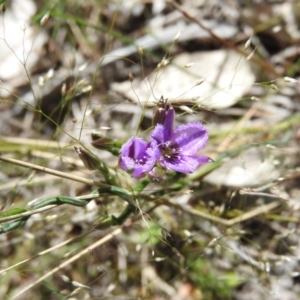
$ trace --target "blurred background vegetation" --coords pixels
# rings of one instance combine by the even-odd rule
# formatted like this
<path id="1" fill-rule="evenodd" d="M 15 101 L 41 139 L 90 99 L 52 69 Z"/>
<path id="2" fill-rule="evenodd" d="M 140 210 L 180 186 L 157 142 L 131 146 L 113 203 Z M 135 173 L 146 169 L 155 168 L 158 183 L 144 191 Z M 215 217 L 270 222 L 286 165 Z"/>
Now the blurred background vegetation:
<path id="1" fill-rule="evenodd" d="M 299 241 L 300 199 L 300 159 L 299 150 L 300 128 L 299 71 L 300 1 L 288 1 L 188 0 L 184 1 L 144 0 L 111 1 L 40 1 L 2 0 L 0 23 L 0 237 L 0 299 L 230 299 L 300 299 Z M 200 167 L 193 175 L 167 173 L 165 180 L 151 183 L 148 179 L 135 180 L 117 167 L 119 147 L 134 135 L 147 138 L 152 125 L 152 111 L 161 95 L 176 108 L 176 125 L 192 121 L 201 121 L 210 132 L 210 139 L 203 153 L 216 161 Z M 97 170 L 89 170 L 77 156 L 74 145 L 99 158 Z M 131 204 L 136 208 L 117 219 Z"/>

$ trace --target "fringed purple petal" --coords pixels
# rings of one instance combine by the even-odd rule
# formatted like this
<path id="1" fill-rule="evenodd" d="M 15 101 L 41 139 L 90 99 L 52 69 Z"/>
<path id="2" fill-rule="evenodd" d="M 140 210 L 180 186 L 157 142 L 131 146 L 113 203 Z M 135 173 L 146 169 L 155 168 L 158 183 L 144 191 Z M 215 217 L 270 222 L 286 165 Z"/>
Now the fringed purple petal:
<path id="1" fill-rule="evenodd" d="M 167 159 L 166 158 L 161 161 L 160 162 L 161 165 L 168 170 L 170 170 L 183 173 L 191 173 L 195 171 L 200 164 L 202 164 L 207 163 L 212 161 L 209 157 L 203 156 L 192 156 L 182 155 L 178 155 Z"/>
<path id="2" fill-rule="evenodd" d="M 163 125 L 159 124 L 157 124 L 154 129 L 151 135 L 151 138 L 156 141 L 157 144 L 160 145 L 164 144 L 165 142 L 164 131 L 165 129 Z"/>
<path id="3" fill-rule="evenodd" d="M 132 137 L 121 147 L 120 152 L 121 157 L 125 157 L 126 156 L 136 159 L 140 159 L 142 156 L 142 155 L 146 150 L 149 144 L 142 139 L 137 137 Z"/>
<path id="4" fill-rule="evenodd" d="M 133 178 L 140 178 L 146 175 L 153 168 L 156 163 L 157 159 L 159 158 L 160 154 L 159 150 L 155 141 L 150 142 L 148 143 L 141 139 L 136 137 L 132 137 L 128 142 L 123 145 L 120 151 L 119 166 L 124 170 L 132 173 Z"/>
<path id="5" fill-rule="evenodd" d="M 168 170 L 170 170 L 183 173 L 190 173 L 194 172 L 199 165 L 200 164 L 197 159 L 196 157 L 192 157 L 179 155 L 175 157 L 173 157 L 170 159 L 165 159 L 160 162 L 162 166 Z"/>
<path id="6" fill-rule="evenodd" d="M 208 140 L 208 131 L 204 128 L 202 124 L 198 122 L 190 123 L 182 125 L 175 129 L 171 137 L 170 146 L 176 147 L 181 149 L 181 153 L 187 155 L 193 155 L 205 146 Z"/>

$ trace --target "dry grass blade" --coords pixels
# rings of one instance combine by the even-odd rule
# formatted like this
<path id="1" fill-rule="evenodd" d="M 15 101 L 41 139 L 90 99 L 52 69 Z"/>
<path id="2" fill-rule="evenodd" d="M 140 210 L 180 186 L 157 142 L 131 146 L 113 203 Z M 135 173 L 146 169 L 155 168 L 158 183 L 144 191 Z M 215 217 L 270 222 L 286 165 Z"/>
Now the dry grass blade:
<path id="1" fill-rule="evenodd" d="M 0 275 L 26 263 L 30 261 L 36 259 L 34 258 L 40 257 L 44 255 L 60 248 L 64 246 L 82 238 L 88 235 L 94 231 L 96 230 L 90 230 L 90 231 L 70 239 L 66 240 L 65 241 L 47 249 L 41 252 L 40 252 L 34 256 L 19 262 L 4 269 L 0 270 Z"/>
<path id="2" fill-rule="evenodd" d="M 34 282 L 23 289 L 11 298 L 12 299 L 16 299 L 20 296 L 28 291 L 32 288 L 46 279 L 68 265 L 81 258 L 82 256 L 87 254 L 94 249 L 101 245 L 105 243 L 122 232 L 122 227 L 115 229 L 112 233 L 106 235 L 106 236 L 94 243 L 89 246 L 59 265 L 51 270 Z"/>
<path id="3" fill-rule="evenodd" d="M 55 176 L 79 182 L 89 185 L 99 186 L 99 183 L 96 182 L 92 180 L 86 179 L 86 178 L 74 175 L 48 168 L 33 164 L 21 161 L 21 160 L 14 159 L 10 158 L 6 158 L 2 156 L 0 156 L 0 161 L 6 162 L 9 163 L 23 167 L 50 174 L 54 176 Z"/>

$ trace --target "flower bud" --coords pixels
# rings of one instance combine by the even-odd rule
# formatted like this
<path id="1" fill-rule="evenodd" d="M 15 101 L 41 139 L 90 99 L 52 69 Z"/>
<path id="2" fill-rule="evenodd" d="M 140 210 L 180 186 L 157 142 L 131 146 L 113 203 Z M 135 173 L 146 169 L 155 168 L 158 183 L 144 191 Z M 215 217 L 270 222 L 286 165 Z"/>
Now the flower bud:
<path id="1" fill-rule="evenodd" d="M 167 117 L 174 120 L 170 122 L 173 123 L 174 123 L 175 112 L 174 111 L 173 107 L 167 101 L 167 99 L 164 99 L 162 95 L 156 107 L 153 112 L 153 116 L 152 123 L 154 127 L 157 124 L 164 124 L 165 121 Z"/>
<path id="2" fill-rule="evenodd" d="M 82 161 L 85 167 L 90 170 L 94 170 L 99 169 L 101 162 L 98 158 L 98 157 L 91 153 L 80 147 L 76 147 L 75 145 L 75 150 L 79 157 Z"/>
<path id="3" fill-rule="evenodd" d="M 93 143 L 92 141 L 91 145 L 98 149 L 108 151 L 115 155 L 119 155 L 120 147 L 121 149 L 121 144 L 118 144 L 117 142 L 110 138 L 104 137 L 101 136 L 96 133 L 92 133 L 92 137 Z"/>

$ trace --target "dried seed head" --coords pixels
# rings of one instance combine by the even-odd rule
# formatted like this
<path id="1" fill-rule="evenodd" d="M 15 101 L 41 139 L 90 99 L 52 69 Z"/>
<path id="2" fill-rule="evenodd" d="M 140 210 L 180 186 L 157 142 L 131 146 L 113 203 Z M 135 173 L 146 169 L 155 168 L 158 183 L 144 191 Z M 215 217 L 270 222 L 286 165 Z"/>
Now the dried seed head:
<path id="1" fill-rule="evenodd" d="M 189 68 L 193 66 L 195 64 L 192 62 L 190 63 L 188 63 L 184 65 L 184 68 Z"/>
<path id="2" fill-rule="evenodd" d="M 251 43 L 251 36 L 246 42 L 244 48 L 246 50 L 250 47 Z"/>
<path id="3" fill-rule="evenodd" d="M 87 66 L 87 63 L 85 63 L 78 68 L 78 72 L 81 72 L 85 70 Z"/>
<path id="4" fill-rule="evenodd" d="M 171 60 L 167 59 L 164 58 L 157 66 L 158 69 L 166 67 L 170 62 L 170 61 Z"/>
<path id="5" fill-rule="evenodd" d="M 66 96 L 69 97 L 73 97 L 74 95 L 74 91 L 75 91 L 74 87 L 72 87 L 68 89 L 66 93 Z"/>
<path id="6" fill-rule="evenodd" d="M 177 42 L 181 34 L 180 30 L 176 35 L 173 40 L 175 43 Z"/>
<path id="7" fill-rule="evenodd" d="M 252 101 L 259 101 L 261 100 L 257 97 L 253 96 L 250 98 Z"/>
<path id="8" fill-rule="evenodd" d="M 82 93 L 84 93 L 88 92 L 92 90 L 92 86 L 90 85 L 87 86 L 83 88 L 82 88 L 81 92 L 82 90 Z"/>
<path id="9" fill-rule="evenodd" d="M 65 96 L 67 91 L 66 90 L 67 88 L 66 83 L 63 83 L 61 90 L 62 97 L 63 96 Z"/>
<path id="10" fill-rule="evenodd" d="M 199 86 L 200 85 L 204 82 L 205 78 L 198 80 L 195 84 L 195 86 Z"/>
<path id="11" fill-rule="evenodd" d="M 39 76 L 38 83 L 39 86 L 42 87 L 44 86 L 45 82 L 45 78 L 43 76 Z"/>
<path id="12" fill-rule="evenodd" d="M 54 70 L 52 68 L 48 70 L 47 75 L 46 74 L 47 79 L 51 79 L 52 78 L 54 74 Z"/>
<path id="13" fill-rule="evenodd" d="M 85 79 L 81 79 L 77 84 L 77 87 L 81 87 L 89 85 L 88 84 L 88 83 Z"/>
<path id="14" fill-rule="evenodd" d="M 254 54 L 256 50 L 255 48 L 246 58 L 246 60 L 251 60 L 254 55 Z"/>
<path id="15" fill-rule="evenodd" d="M 40 23 L 40 25 L 43 26 L 46 24 L 49 19 L 49 12 L 48 12 L 41 18 Z"/>
<path id="16" fill-rule="evenodd" d="M 141 57 L 142 55 L 143 57 L 144 51 L 142 46 L 139 46 L 138 49 L 138 53 Z"/>
<path id="17" fill-rule="evenodd" d="M 132 82 L 133 82 L 134 78 L 133 74 L 130 72 L 128 75 L 129 81 Z"/>
<path id="18" fill-rule="evenodd" d="M 191 108 L 185 105 L 181 105 L 179 108 L 183 111 L 187 112 L 188 113 L 193 114 L 194 112 Z"/>

